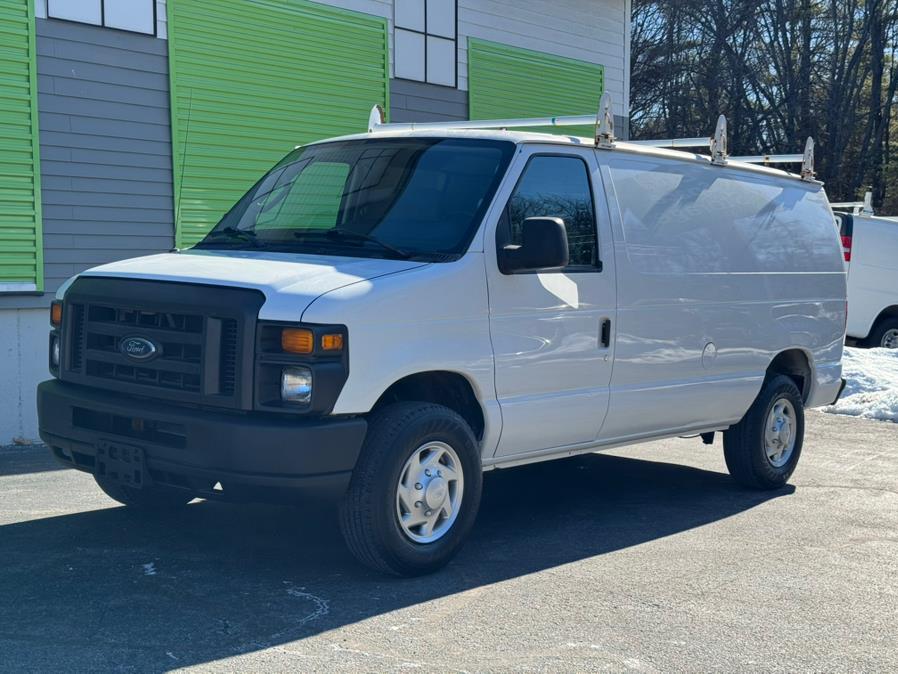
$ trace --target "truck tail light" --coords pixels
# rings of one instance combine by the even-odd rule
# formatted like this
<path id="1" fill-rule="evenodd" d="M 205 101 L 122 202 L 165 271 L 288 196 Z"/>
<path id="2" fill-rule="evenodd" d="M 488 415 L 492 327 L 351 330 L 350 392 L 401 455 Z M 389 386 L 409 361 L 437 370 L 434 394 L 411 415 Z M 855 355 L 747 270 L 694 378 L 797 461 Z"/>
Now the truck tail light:
<path id="1" fill-rule="evenodd" d="M 841 235 L 841 240 L 843 249 L 844 261 L 849 263 L 851 260 L 852 236 Z"/>

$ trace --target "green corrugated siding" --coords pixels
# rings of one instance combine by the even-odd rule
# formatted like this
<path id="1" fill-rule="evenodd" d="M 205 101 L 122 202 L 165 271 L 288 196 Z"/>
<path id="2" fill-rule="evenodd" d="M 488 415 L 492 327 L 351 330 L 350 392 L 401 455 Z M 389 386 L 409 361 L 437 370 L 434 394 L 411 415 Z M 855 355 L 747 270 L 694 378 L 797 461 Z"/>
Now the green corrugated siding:
<path id="1" fill-rule="evenodd" d="M 604 87 L 604 67 L 600 65 L 495 43 L 469 37 L 468 44 L 469 106 L 471 119 L 497 119 L 504 118 L 596 114 Z M 569 127 L 540 129 L 556 133 L 565 133 L 593 136 L 593 127 Z"/>
<path id="2" fill-rule="evenodd" d="M 334 135 L 365 131 L 370 110 L 374 104 L 388 105 L 389 78 L 387 25 L 384 19 L 299 0 L 180 0 L 168 2 L 170 70 L 172 104 L 173 156 L 178 246 L 190 245 L 200 239 L 259 177 L 294 146 Z"/>
<path id="3" fill-rule="evenodd" d="M 3 0 L 0 4 L 0 287 L 10 284 L 22 284 L 22 289 L 43 289 L 42 257 L 39 146 L 37 117 L 34 19 L 32 0 Z"/>

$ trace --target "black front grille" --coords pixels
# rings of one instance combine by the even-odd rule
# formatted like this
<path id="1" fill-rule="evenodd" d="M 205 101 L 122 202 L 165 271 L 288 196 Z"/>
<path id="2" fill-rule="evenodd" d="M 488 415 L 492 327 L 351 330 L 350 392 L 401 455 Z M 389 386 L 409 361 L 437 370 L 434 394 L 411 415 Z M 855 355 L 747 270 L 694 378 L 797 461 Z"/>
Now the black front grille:
<path id="1" fill-rule="evenodd" d="M 199 315 L 148 311 L 96 303 L 75 306 L 87 316 L 83 331 L 83 349 L 73 350 L 84 363 L 85 374 L 92 377 L 122 381 L 147 386 L 197 393 L 202 390 L 202 349 L 217 345 L 207 345 L 204 337 L 206 317 Z M 131 337 L 139 337 L 151 341 L 157 349 L 157 354 L 146 362 L 136 362 L 121 352 L 120 344 Z"/>
<path id="2" fill-rule="evenodd" d="M 69 332 L 70 353 L 69 362 L 69 367 L 74 370 L 80 371 L 83 365 L 83 355 L 85 316 L 84 305 L 76 304 L 71 307 L 72 318 L 68 328 Z"/>
<path id="3" fill-rule="evenodd" d="M 68 356 L 62 378 L 91 385 L 156 397 L 243 408 L 249 398 L 241 397 L 240 384 L 244 371 L 243 344 L 252 356 L 254 322 L 263 296 L 253 291 L 142 281 L 84 278 L 77 281 L 66 295 L 64 314 L 69 317 L 64 333 Z M 133 339 L 152 344 L 154 351 L 145 358 L 136 358 L 123 350 L 123 344 Z"/>
<path id="4" fill-rule="evenodd" d="M 233 394 L 236 388 L 238 353 L 238 326 L 236 320 L 227 320 L 222 323 L 221 340 L 220 373 L 220 386 L 223 394 Z"/>

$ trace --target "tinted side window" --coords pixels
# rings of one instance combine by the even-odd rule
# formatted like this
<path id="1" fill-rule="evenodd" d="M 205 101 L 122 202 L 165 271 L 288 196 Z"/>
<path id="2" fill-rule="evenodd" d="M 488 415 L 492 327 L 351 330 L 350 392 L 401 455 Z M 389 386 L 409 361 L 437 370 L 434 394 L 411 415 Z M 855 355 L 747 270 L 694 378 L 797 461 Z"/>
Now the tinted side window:
<path id="1" fill-rule="evenodd" d="M 500 247 L 511 244 L 520 244 L 522 240 L 522 228 L 524 220 L 531 217 L 558 217 L 564 221 L 569 245 L 569 267 L 596 267 L 598 262 L 596 224 L 592 193 L 589 181 L 588 167 L 582 159 L 575 157 L 551 156 L 534 156 L 528 162 L 507 205 L 500 222 L 498 243 Z"/>

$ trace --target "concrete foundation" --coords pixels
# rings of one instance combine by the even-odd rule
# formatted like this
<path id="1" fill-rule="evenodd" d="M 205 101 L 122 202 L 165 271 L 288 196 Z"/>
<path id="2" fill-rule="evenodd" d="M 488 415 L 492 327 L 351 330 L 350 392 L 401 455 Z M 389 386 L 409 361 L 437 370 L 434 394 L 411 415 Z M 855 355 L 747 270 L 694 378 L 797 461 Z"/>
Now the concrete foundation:
<path id="1" fill-rule="evenodd" d="M 45 309 L 1 309 L 0 314 L 0 445 L 36 441 L 38 437 L 38 427 L 35 400 L 37 383 L 49 378 L 48 363 L 48 352 L 49 312 Z"/>

